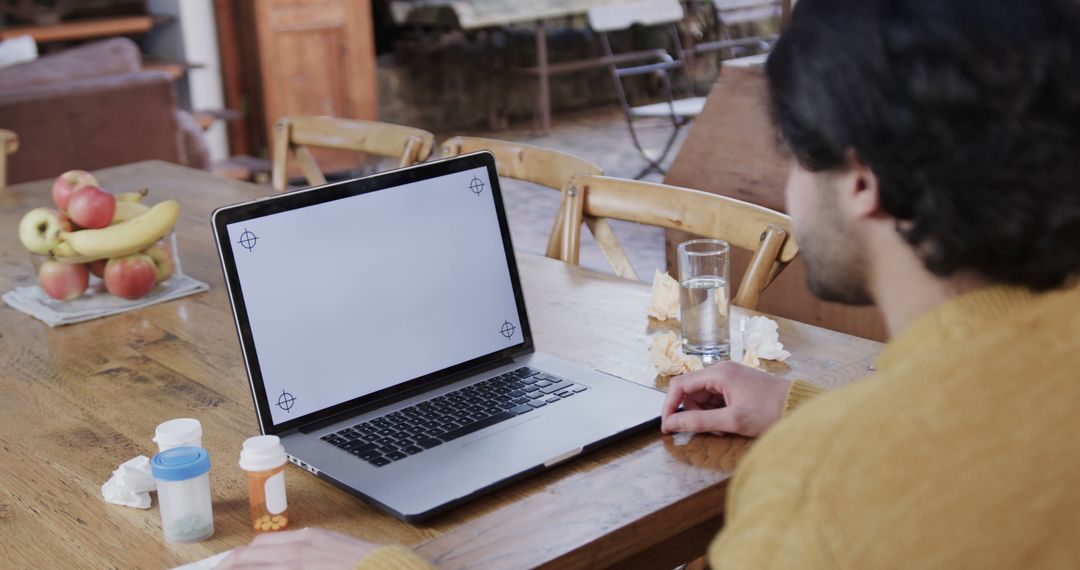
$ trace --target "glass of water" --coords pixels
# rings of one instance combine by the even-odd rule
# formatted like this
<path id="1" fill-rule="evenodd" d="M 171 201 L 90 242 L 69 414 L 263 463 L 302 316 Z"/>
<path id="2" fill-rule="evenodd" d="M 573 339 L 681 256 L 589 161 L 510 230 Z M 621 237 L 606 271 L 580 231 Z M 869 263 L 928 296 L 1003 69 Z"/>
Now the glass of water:
<path id="1" fill-rule="evenodd" d="M 706 365 L 730 358 L 729 319 L 729 245 L 726 241 L 711 239 L 699 239 L 681 243 L 678 247 L 681 325 L 683 350 L 687 355 L 698 355 Z"/>

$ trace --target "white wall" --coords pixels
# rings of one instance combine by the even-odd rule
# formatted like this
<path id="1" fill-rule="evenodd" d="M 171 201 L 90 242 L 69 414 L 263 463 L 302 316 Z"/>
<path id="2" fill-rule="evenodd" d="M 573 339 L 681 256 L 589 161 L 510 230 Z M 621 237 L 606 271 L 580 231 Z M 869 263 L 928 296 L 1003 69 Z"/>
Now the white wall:
<path id="1" fill-rule="evenodd" d="M 212 0 L 148 0 L 149 13 L 176 17 L 176 22 L 157 26 L 147 38 L 147 50 L 156 57 L 166 60 L 183 61 L 200 64 L 201 68 L 189 70 L 186 79 L 179 82 L 177 86 L 180 93 L 180 103 L 194 110 L 225 109 L 216 28 Z M 228 157 L 229 153 L 224 121 L 216 121 L 205 134 L 212 160 L 217 161 Z"/>

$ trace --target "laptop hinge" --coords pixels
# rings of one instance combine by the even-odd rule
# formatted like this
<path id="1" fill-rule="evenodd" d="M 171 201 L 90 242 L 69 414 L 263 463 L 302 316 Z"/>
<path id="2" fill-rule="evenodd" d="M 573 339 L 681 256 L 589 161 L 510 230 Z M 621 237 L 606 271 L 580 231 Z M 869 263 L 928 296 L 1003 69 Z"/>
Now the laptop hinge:
<path id="1" fill-rule="evenodd" d="M 359 407 L 346 410 L 334 415 L 303 426 L 297 430 L 301 433 L 308 433 L 322 429 L 328 426 L 354 416 L 360 415 L 422 394 L 430 391 L 459 381 L 466 378 L 513 363 L 515 359 L 507 357 L 490 363 L 465 370 L 444 378 L 417 387 L 408 391 L 374 401 Z"/>

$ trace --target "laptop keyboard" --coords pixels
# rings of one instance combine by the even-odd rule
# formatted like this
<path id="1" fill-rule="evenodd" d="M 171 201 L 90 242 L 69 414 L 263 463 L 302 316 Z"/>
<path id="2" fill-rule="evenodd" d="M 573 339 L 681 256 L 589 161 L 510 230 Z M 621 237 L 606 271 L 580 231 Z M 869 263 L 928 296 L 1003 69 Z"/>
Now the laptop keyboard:
<path id="1" fill-rule="evenodd" d="M 321 439 L 377 467 L 381 467 L 541 407 L 552 404 L 586 390 L 586 386 L 528 367 L 523 367 L 392 413 L 325 435 Z"/>

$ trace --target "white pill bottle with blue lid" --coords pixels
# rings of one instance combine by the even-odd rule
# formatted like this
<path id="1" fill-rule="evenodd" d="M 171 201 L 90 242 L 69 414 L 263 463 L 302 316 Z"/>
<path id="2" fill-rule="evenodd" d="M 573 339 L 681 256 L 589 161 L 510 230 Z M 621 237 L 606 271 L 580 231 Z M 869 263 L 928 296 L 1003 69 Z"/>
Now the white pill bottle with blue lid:
<path id="1" fill-rule="evenodd" d="M 151 469 L 155 482 L 161 514 L 163 534 L 166 541 L 172 543 L 186 543 L 200 541 L 210 537 L 214 531 L 211 497 L 208 474 L 211 465 L 208 453 L 204 448 L 185 446 L 172 448 L 157 454 L 151 459 Z"/>

